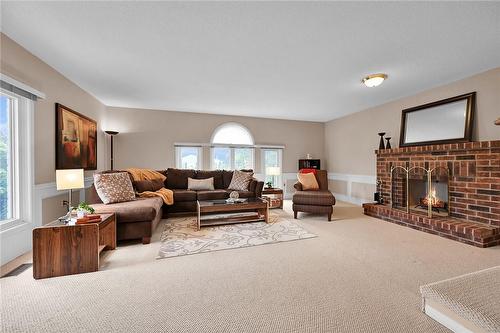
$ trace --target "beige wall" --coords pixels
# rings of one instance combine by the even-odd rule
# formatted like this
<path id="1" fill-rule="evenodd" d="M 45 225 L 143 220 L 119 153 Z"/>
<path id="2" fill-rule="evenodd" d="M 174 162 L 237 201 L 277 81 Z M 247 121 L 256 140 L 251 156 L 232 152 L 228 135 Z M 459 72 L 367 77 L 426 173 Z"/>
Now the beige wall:
<path id="1" fill-rule="evenodd" d="M 9 76 L 42 92 L 46 95 L 46 99 L 40 99 L 36 102 L 34 118 L 34 132 L 35 184 L 41 184 L 55 181 L 55 103 L 61 103 L 97 121 L 98 125 L 97 152 L 98 169 L 105 169 L 107 160 L 106 147 L 106 138 L 100 126 L 104 118 L 105 106 L 92 96 L 70 81 L 58 72 L 5 35 L 0 33 L 1 52 L 0 72 Z M 34 217 L 44 224 L 64 214 L 65 209 L 60 201 L 67 198 L 67 194 L 62 192 L 59 196 L 43 199 L 41 206 L 43 212 L 34 212 L 42 215 Z M 88 171 L 85 176 L 90 176 L 93 171 Z"/>
<path id="2" fill-rule="evenodd" d="M 378 147 L 378 132 L 385 132 L 392 137 L 391 143 L 393 147 L 399 146 L 399 137 L 401 114 L 403 109 L 474 91 L 477 91 L 477 105 L 474 123 L 474 139 L 478 141 L 500 139 L 500 127 L 493 125 L 494 120 L 500 116 L 500 67 L 489 71 L 408 97 L 375 107 L 328 122 L 325 126 L 325 146 L 328 169 L 330 172 L 361 175 L 376 175 L 376 157 L 374 152 Z"/>
<path id="3" fill-rule="evenodd" d="M 108 107 L 106 127 L 121 132 L 115 139 L 115 168 L 144 167 L 160 169 L 175 166 L 174 142 L 209 143 L 213 132 L 218 126 L 226 122 L 236 122 L 245 126 L 251 131 L 256 144 L 265 144 L 284 145 L 283 160 L 283 172 L 297 172 L 298 159 L 305 158 L 306 154 L 310 154 L 315 158 L 320 158 L 324 164 L 324 123 L 254 118 L 179 112 Z M 209 168 L 209 153 L 207 148 L 204 152 L 204 168 Z M 260 172 L 260 154 L 256 150 L 256 172 Z"/>
<path id="4" fill-rule="evenodd" d="M 55 181 L 55 103 L 59 102 L 98 121 L 98 170 L 108 167 L 107 153 L 109 141 L 101 129 L 114 129 L 122 132 L 116 137 L 115 158 L 117 168 L 133 167 L 166 168 L 175 165 L 173 143 L 178 142 L 208 143 L 214 129 L 220 124 L 231 121 L 241 123 L 251 131 L 257 144 L 285 145 L 283 172 L 296 172 L 298 159 L 310 154 L 315 158 L 321 158 L 323 167 L 336 174 L 360 175 L 375 175 L 375 158 L 374 151 L 378 145 L 377 132 L 384 131 L 393 137 L 393 146 L 398 146 L 401 109 L 473 91 L 477 91 L 477 110 L 475 120 L 474 136 L 476 140 L 500 139 L 500 129 L 492 124 L 500 114 L 500 68 L 495 69 L 440 87 L 369 109 L 326 123 L 307 122 L 163 111 L 106 107 L 96 99 L 6 36 L 0 33 L 1 50 L 0 65 L 1 72 L 46 94 L 46 99 L 37 101 L 35 115 L 35 184 Z M 367 193 L 373 191 L 373 186 L 365 186 L 369 181 L 339 179 L 332 181 L 332 186 L 347 195 L 355 194 L 361 198 L 371 197 Z M 60 215 L 59 198 L 43 201 L 43 222 Z M 260 172 L 260 153 L 256 152 L 256 171 Z M 205 168 L 209 167 L 209 154 L 205 152 Z"/>
<path id="5" fill-rule="evenodd" d="M 106 161 L 106 150 L 105 137 L 100 127 L 105 111 L 105 106 L 92 96 L 70 81 L 58 72 L 5 35 L 0 33 L 1 51 L 1 59 L 0 66 L 1 72 L 44 93 L 47 98 L 36 101 L 35 112 L 35 183 L 37 184 L 55 181 L 55 102 L 60 103 L 97 121 L 98 125 L 98 159 L 98 169 L 104 169 Z M 91 175 L 92 171 L 86 174 Z"/>

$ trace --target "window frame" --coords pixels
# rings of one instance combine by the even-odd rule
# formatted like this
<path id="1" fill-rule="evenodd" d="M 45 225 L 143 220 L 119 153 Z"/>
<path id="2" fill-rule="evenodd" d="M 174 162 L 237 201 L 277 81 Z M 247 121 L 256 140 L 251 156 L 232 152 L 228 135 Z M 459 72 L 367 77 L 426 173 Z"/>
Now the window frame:
<path id="1" fill-rule="evenodd" d="M 223 145 L 221 146 L 228 145 L 254 146 L 255 142 L 254 138 L 250 130 L 245 126 L 239 123 L 235 122 L 227 122 L 217 126 L 213 132 L 211 137 L 210 142 L 215 145 Z M 251 142 L 244 143 L 232 142 L 215 142 L 214 140 L 218 133 L 228 127 L 235 127 L 239 128 L 247 134 L 250 138 Z"/>
<path id="2" fill-rule="evenodd" d="M 18 108 L 18 98 L 1 90 L 1 94 L 7 98 L 8 135 L 7 156 L 8 163 L 7 174 L 7 198 L 8 207 L 7 209 L 9 218 L 0 221 L 0 224 L 5 224 L 17 220 L 19 216 L 19 201 L 15 193 L 19 193 L 19 184 L 17 175 L 18 161 L 17 137 L 18 117 L 17 106 Z"/>
<path id="3" fill-rule="evenodd" d="M 33 168 L 34 154 L 34 136 L 33 132 L 34 116 L 33 112 L 34 108 L 34 101 L 22 96 L 15 94 L 4 89 L 0 89 L 0 93 L 16 101 L 10 110 L 12 117 L 12 121 L 10 125 L 10 153 L 12 161 L 9 172 L 12 186 L 12 218 L 0 221 L 0 233 L 26 223 L 32 223 L 33 196 L 34 172 Z"/>
<path id="4" fill-rule="evenodd" d="M 215 159 L 215 148 L 228 148 L 230 153 L 229 158 L 229 170 L 235 170 L 235 149 L 249 149 L 251 152 L 251 161 L 249 169 L 255 170 L 255 143 L 253 135 L 247 127 L 239 123 L 235 122 L 227 122 L 220 125 L 213 131 L 210 142 L 211 142 L 210 155 L 210 167 L 212 170 L 216 170 Z M 214 141 L 219 132 L 225 129 L 231 127 L 235 127 L 241 129 L 250 138 L 250 142 L 241 143 L 236 141 L 234 142 L 216 142 Z"/>
<path id="5" fill-rule="evenodd" d="M 230 155 L 229 154 L 230 157 L 229 170 L 235 170 L 235 149 L 249 149 L 251 152 L 251 166 L 246 169 L 250 169 L 255 170 L 255 147 L 251 146 L 241 146 L 221 145 L 215 145 L 210 148 L 210 168 L 211 170 L 215 170 L 217 169 L 215 165 L 215 149 L 218 148 L 225 148 L 229 149 Z"/>
<path id="6" fill-rule="evenodd" d="M 235 150 L 238 149 L 249 149 L 251 153 L 250 159 L 251 163 L 250 167 L 243 169 L 250 169 L 255 170 L 255 148 L 251 147 L 233 147 L 232 149 L 231 147 L 232 153 L 232 169 L 235 170 Z"/>
<path id="7" fill-rule="evenodd" d="M 210 169 L 212 170 L 216 170 L 217 168 L 215 165 L 215 149 L 218 148 L 224 148 L 229 149 L 229 169 L 232 169 L 233 163 L 233 151 L 231 148 L 231 147 L 223 145 L 218 145 L 210 148 Z"/>
<path id="8" fill-rule="evenodd" d="M 177 169 L 185 169 L 182 166 L 181 156 L 181 152 L 182 148 L 195 148 L 197 151 L 197 165 L 196 169 L 199 170 L 203 170 L 203 149 L 201 146 L 197 146 L 193 145 L 194 146 L 183 145 L 185 146 L 176 146 L 175 149 L 175 164 Z"/>
<path id="9" fill-rule="evenodd" d="M 265 153 L 266 155 L 266 151 L 276 151 L 278 154 L 278 166 L 280 169 L 280 176 L 273 176 L 276 177 L 276 181 L 279 185 L 274 184 L 275 187 L 283 189 L 284 188 L 283 179 L 283 149 L 279 148 L 261 148 L 261 168 L 263 176 L 264 182 L 268 181 L 266 180 L 267 176 L 266 171 L 267 171 Z"/>

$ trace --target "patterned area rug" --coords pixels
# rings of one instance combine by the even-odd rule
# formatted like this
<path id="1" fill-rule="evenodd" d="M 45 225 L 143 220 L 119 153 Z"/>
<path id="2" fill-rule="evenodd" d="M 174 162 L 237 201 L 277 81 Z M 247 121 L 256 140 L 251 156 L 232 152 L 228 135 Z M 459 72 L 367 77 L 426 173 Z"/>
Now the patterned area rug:
<path id="1" fill-rule="evenodd" d="M 157 259 L 187 255 L 222 250 L 246 247 L 312 238 L 317 237 L 317 235 L 310 233 L 302 227 L 296 222 L 280 216 L 272 215 L 270 219 L 272 223 L 259 222 L 235 224 L 210 227 L 202 227 L 200 231 L 197 230 L 195 217 L 170 218 L 161 236 L 161 243 L 159 252 Z"/>

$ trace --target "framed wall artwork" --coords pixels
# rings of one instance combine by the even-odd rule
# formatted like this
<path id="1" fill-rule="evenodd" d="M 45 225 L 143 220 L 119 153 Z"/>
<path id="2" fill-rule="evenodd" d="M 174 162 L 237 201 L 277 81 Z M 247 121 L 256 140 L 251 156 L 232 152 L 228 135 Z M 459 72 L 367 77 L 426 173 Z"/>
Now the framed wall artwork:
<path id="1" fill-rule="evenodd" d="M 61 104 L 56 103 L 55 107 L 56 113 L 56 169 L 67 169 L 82 168 L 86 170 L 97 170 L 97 122 Z"/>

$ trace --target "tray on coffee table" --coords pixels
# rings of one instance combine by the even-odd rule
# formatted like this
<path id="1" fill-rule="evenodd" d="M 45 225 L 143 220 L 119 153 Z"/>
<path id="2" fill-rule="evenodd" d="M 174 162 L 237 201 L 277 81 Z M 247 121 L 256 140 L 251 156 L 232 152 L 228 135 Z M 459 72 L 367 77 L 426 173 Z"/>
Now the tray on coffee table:
<path id="1" fill-rule="evenodd" d="M 246 201 L 239 203 L 228 203 L 224 200 L 213 200 L 197 201 L 197 221 L 198 231 L 203 226 L 209 226 L 238 223 L 264 221 L 264 222 L 269 223 L 269 210 L 268 203 L 266 200 L 259 198 L 247 198 Z"/>

